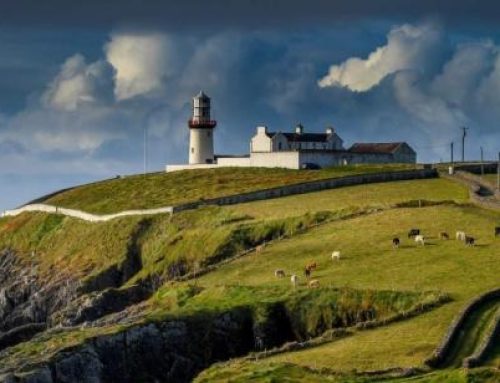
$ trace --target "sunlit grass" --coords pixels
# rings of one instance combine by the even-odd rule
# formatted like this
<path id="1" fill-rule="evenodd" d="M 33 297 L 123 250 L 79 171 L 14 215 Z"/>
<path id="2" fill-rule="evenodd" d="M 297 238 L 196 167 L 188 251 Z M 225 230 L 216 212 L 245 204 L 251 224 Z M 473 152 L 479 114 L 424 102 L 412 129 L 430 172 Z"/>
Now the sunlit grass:
<path id="1" fill-rule="evenodd" d="M 157 173 L 145 175 L 128 176 L 124 178 L 111 180 L 78 187 L 49 198 L 45 203 L 68 208 L 80 209 L 88 212 L 104 214 L 133 209 L 155 208 L 246 192 L 327 178 L 339 177 L 356 174 L 414 169 L 415 165 L 399 165 L 358 165 L 338 167 L 319 170 L 295 170 L 275 168 L 227 168 L 181 171 L 170 173 Z"/>

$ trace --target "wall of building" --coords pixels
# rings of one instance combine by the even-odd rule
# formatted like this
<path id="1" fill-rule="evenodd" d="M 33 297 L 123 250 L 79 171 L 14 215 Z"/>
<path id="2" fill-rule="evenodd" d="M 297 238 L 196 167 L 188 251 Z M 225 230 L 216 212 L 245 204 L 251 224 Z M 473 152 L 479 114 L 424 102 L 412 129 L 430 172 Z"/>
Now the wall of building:
<path id="1" fill-rule="evenodd" d="M 218 157 L 217 160 L 217 165 L 220 166 L 231 167 L 229 166 L 242 167 L 247 167 L 251 166 L 251 158 L 249 157 Z"/>
<path id="2" fill-rule="evenodd" d="M 394 154 L 394 161 L 398 163 L 416 163 L 416 154 L 408 145 L 404 144 L 402 144 Z"/>
<path id="3" fill-rule="evenodd" d="M 332 152 L 325 152 L 317 151 L 319 152 L 311 151 L 307 151 L 305 152 L 300 152 L 300 167 L 306 164 L 314 164 L 319 166 L 323 168 L 327 167 L 338 166 L 342 165 L 342 156 L 340 153 Z"/>
<path id="4" fill-rule="evenodd" d="M 252 137 L 250 145 L 250 152 L 270 152 L 272 148 L 272 143 L 271 139 L 267 134 L 267 128 L 263 126 L 257 128 L 257 133 Z"/>
<path id="5" fill-rule="evenodd" d="M 395 163 L 394 158 L 392 154 L 367 153 L 353 153 L 349 155 L 348 160 L 348 164 L 377 163 Z"/>
<path id="6" fill-rule="evenodd" d="M 198 169 L 206 169 L 219 167 L 219 165 L 217 164 L 181 164 L 177 165 L 166 165 L 166 172 L 170 172 L 183 170 Z"/>
<path id="7" fill-rule="evenodd" d="M 271 168 L 278 167 L 294 169 L 300 169 L 299 151 L 282 151 L 284 152 L 260 153 L 251 153 L 250 160 L 250 166 L 259 167 L 266 167 Z"/>
<path id="8" fill-rule="evenodd" d="M 272 139 L 272 150 L 273 152 L 284 151 L 290 150 L 288 141 L 286 137 L 282 134 L 281 133 L 277 133 Z"/>

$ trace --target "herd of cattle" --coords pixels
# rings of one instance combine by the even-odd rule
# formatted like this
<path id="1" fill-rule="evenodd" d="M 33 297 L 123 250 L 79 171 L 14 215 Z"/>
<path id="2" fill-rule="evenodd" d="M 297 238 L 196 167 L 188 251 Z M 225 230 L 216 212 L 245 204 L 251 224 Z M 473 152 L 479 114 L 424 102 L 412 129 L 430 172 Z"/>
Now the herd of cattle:
<path id="1" fill-rule="evenodd" d="M 317 266 L 316 262 L 312 262 L 304 267 L 304 275 L 307 281 L 307 285 L 312 288 L 316 288 L 320 286 L 319 280 L 315 279 L 310 279 L 313 271 L 316 270 Z M 413 238 L 417 245 L 425 246 L 426 241 L 426 237 L 421 233 L 420 229 L 411 229 L 408 233 L 408 238 Z M 467 246 L 475 246 L 475 238 L 467 234 L 463 231 L 457 231 L 455 236 L 456 240 L 460 240 Z M 340 261 L 341 257 L 341 252 L 337 250 L 332 252 L 331 257 L 332 261 Z M 275 269 L 275 277 L 280 278 L 286 277 L 286 272 L 282 269 Z M 292 284 L 295 288 L 299 283 L 299 278 L 296 274 L 292 274 L 290 278 Z M 393 248 L 398 248 L 402 241 L 396 236 L 392 241 Z M 449 234 L 445 232 L 440 232 L 439 237 L 442 240 L 449 240 L 450 238 Z M 500 226 L 495 228 L 495 237 L 500 237 Z"/>

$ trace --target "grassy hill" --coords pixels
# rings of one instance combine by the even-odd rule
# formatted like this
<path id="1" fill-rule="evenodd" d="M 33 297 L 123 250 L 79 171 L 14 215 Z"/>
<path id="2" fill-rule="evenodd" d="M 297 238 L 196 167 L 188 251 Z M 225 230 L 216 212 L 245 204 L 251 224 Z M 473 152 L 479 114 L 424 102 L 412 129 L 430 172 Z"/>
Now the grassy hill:
<path id="1" fill-rule="evenodd" d="M 493 237 L 493 226 L 500 224 L 500 213 L 481 209 L 469 203 L 467 189 L 445 178 L 357 186 L 223 207 L 208 207 L 169 216 L 131 217 L 104 223 L 93 224 L 53 215 L 27 214 L 0 220 L 0 248 L 16 249 L 19 259 L 37 264 L 40 280 L 47 282 L 64 273 L 76 277 L 83 286 L 93 284 L 112 270 L 121 270 L 120 283 L 102 288 L 126 292 L 151 280 L 155 281 L 152 294 L 137 304 L 130 304 L 122 314 L 112 314 L 99 320 L 93 327 L 48 332 L 0 352 L 4 368 L 18 368 L 56 359 L 61 350 L 100 345 L 99 339 L 153 323 L 161 329 L 171 322 L 194 323 L 190 340 L 193 348 L 217 327 L 234 317 L 267 335 L 269 349 L 291 340 L 306 341 L 313 337 L 310 347 L 292 351 L 286 350 L 257 359 L 245 356 L 252 347 L 232 356 L 232 361 L 217 364 L 201 373 L 197 381 L 271 382 L 286 378 L 292 382 L 306 381 L 361 382 L 373 380 L 353 373 L 391 368 L 423 367 L 423 361 L 431 354 L 454 317 L 471 298 L 498 285 L 500 240 Z M 339 171 L 297 172 L 263 169 L 233 169 L 225 173 L 180 172 L 168 182 L 159 175 L 151 180 L 134 177 L 75 189 L 57 196 L 46 202 L 97 212 L 106 212 L 137 207 L 130 185 L 140 184 L 142 194 L 151 196 L 151 207 L 199 197 L 208 189 L 211 196 L 254 188 L 345 174 Z M 466 374 L 458 370 L 435 371 L 414 381 L 496 381 L 495 371 L 478 369 Z M 456 230 L 464 230 L 477 238 L 477 247 L 470 248 L 455 240 L 440 240 L 437 235 L 444 230 L 452 236 Z M 420 315 L 362 331 L 351 327 L 365 320 L 383 321 L 413 311 Z M 303 267 L 313 261 L 319 265 L 313 276 L 322 286 L 317 290 L 306 288 Z M 429 239 L 427 247 L 420 247 L 406 237 L 407 230 L 419 227 Z M 293 272 L 300 276 L 300 284 L 295 290 L 288 279 Z M 402 247 L 393 250 L 391 240 L 395 235 L 402 239 Z M 489 366 L 497 366 L 499 355 L 496 349 L 489 359 Z M 281 279 L 274 277 L 274 269 L 285 269 L 288 277 Z M 334 263 L 330 257 L 333 250 L 341 250 L 342 259 Z M 209 344 L 217 344 L 206 338 L 204 355 L 212 355 Z M 132 256 L 137 257 L 133 271 L 127 266 Z M 348 172 L 365 172 L 365 168 L 341 169 Z M 257 252 L 246 251 L 264 243 L 265 247 Z M 99 196 L 106 196 L 107 202 L 101 204 Z M 178 278 L 191 273 L 194 279 Z M 93 295 L 83 297 L 92 303 Z M 369 171 L 381 170 L 371 166 Z M 336 333 L 335 328 L 347 331 Z M 453 300 L 445 304 L 447 296 Z"/>
<path id="2" fill-rule="evenodd" d="M 414 169 L 415 165 L 357 165 L 317 170 L 301 170 L 253 168 L 228 168 L 184 171 L 130 176 L 82 186 L 61 193 L 51 197 L 42 202 L 62 207 L 78 209 L 93 213 L 104 214 L 133 209 L 156 208 L 217 197 L 321 179 L 374 172 Z"/>

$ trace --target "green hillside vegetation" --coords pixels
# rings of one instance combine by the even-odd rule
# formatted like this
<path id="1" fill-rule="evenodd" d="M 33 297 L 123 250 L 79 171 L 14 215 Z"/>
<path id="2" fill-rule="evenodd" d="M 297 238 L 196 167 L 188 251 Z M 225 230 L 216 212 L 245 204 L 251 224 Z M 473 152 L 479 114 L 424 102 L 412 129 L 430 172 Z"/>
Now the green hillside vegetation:
<path id="1" fill-rule="evenodd" d="M 183 171 L 168 173 L 159 173 L 144 175 L 127 176 L 122 178 L 81 186 L 54 196 L 42 202 L 62 207 L 83 210 L 87 212 L 101 214 L 112 213 L 124 210 L 154 208 L 179 204 L 217 197 L 321 179 L 374 172 L 414 169 L 415 165 L 403 165 L 356 165 L 317 170 L 301 170 L 253 168 L 227 168 Z"/>
<path id="2" fill-rule="evenodd" d="M 20 252 L 27 262 L 36 262 L 43 279 L 54 276 L 53 269 L 77 277 L 97 275 L 106 269 L 122 263 L 126 260 L 128 245 L 135 232 L 140 234 L 136 240 L 140 249 L 142 268 L 127 284 L 132 284 L 150 274 L 174 274 L 176 265 L 188 271 L 194 271 L 270 239 L 292 234 L 317 223 L 340 218 L 368 210 L 374 206 L 383 207 L 418 199 L 425 201 L 449 201 L 464 202 L 467 198 L 467 192 L 465 188 L 449 181 L 440 179 L 407 181 L 351 187 L 221 208 L 211 207 L 184 212 L 171 216 L 167 214 L 147 217 L 127 217 L 101 223 L 91 223 L 63 216 L 38 213 L 28 213 L 0 220 L 0 248 L 12 248 Z M 35 250 L 35 258 L 30 257 Z"/>
<path id="3" fill-rule="evenodd" d="M 258 369 L 248 364 L 238 364 L 237 373 L 235 366 L 228 367 L 223 364 L 219 364 L 214 368 L 206 371 L 194 381 L 198 383 L 220 382 L 243 383 L 272 383 L 277 382 L 300 383 L 304 382 L 317 383 L 366 383 L 370 382 L 407 383 L 497 383 L 500 379 L 500 372 L 490 369 L 458 370 L 447 370 L 437 371 L 418 376 L 414 376 L 406 378 L 391 378 L 383 377 L 377 378 L 366 376 L 356 376 L 346 373 L 340 373 L 334 370 L 334 366 L 330 369 L 322 368 L 314 369 L 290 363 L 261 362 Z"/>
<path id="4" fill-rule="evenodd" d="M 383 369 L 393 367 L 408 367 L 421 366 L 424 359 L 430 355 L 454 317 L 467 301 L 478 294 L 498 286 L 500 241 L 493 239 L 492 228 L 500 219 L 500 214 L 468 207 L 438 206 L 415 209 L 397 209 L 341 222 L 333 222 L 292 239 L 268 246 L 264 252 L 253 255 L 224 266 L 217 271 L 200 278 L 199 282 L 202 286 L 217 283 L 223 274 L 225 283 L 238 280 L 242 284 L 256 285 L 289 283 L 289 281 L 276 280 L 271 272 L 276 268 L 284 268 L 289 273 L 300 273 L 306 263 L 313 261 L 319 262 L 319 269 L 314 275 L 324 285 L 357 288 L 391 289 L 417 291 L 436 289 L 450 293 L 455 302 L 408 321 L 360 333 L 353 336 L 310 349 L 270 357 L 261 363 L 288 362 L 307 367 L 331 368 L 342 371 Z M 461 242 L 453 240 L 443 241 L 437 239 L 437 234 L 441 231 L 452 233 L 457 229 L 464 229 L 473 234 L 479 239 L 476 248 L 466 248 Z M 406 231 L 412 227 L 419 227 L 431 237 L 430 244 L 424 248 L 418 247 L 405 237 Z M 391 248 L 391 239 L 394 235 L 403 238 L 403 245 L 398 251 Z M 330 253 L 335 249 L 341 250 L 345 258 L 338 262 L 331 262 Z M 248 362 L 257 370 L 261 369 L 260 362 Z M 234 372 L 236 376 L 241 366 L 235 365 Z"/>
<path id="5" fill-rule="evenodd" d="M 35 364 L 48 360 L 59 351 L 87 342 L 91 342 L 95 337 L 113 334 L 138 324 L 179 320 L 188 318 L 199 321 L 202 331 L 209 331 L 202 326 L 210 326 L 210 321 L 205 319 L 221 313 L 234 312 L 241 316 L 249 315 L 255 326 L 265 327 L 274 325 L 276 309 L 284 309 L 290 318 L 290 335 L 283 329 L 283 336 L 289 335 L 300 340 L 304 340 L 321 334 L 332 327 L 347 327 L 366 320 L 383 320 L 408 310 L 417 309 L 423 304 L 440 304 L 447 300 L 446 296 L 433 292 L 414 293 L 403 292 L 321 288 L 317 290 L 292 290 L 282 287 L 233 286 L 202 288 L 194 286 L 187 286 L 171 289 L 162 289 L 151 300 L 144 319 L 129 326 L 107 326 L 85 329 L 71 329 L 67 331 L 53 331 L 48 334 L 42 334 L 29 342 L 20 344 L 0 354 L 4 369 L 18 366 L 21 360 L 23 365 Z"/>
<path id="6" fill-rule="evenodd" d="M 418 205 L 418 201 L 426 202 L 453 201 L 461 204 L 469 200 L 469 191 L 460 184 L 437 178 L 414 181 L 402 181 L 355 186 L 317 192 L 313 194 L 304 194 L 275 199 L 251 202 L 227 207 L 239 214 L 245 214 L 256 218 L 269 219 L 303 214 L 322 210 L 355 209 L 371 207 L 376 208 L 385 208 L 406 202 L 413 202 L 414 205 Z"/>
<path id="7" fill-rule="evenodd" d="M 137 317 L 128 326 L 176 318 L 211 318 L 216 313 L 235 311 L 264 326 L 273 319 L 273 309 L 279 307 L 292 322 L 294 339 L 305 340 L 319 336 L 335 327 L 351 326 L 360 321 L 386 319 L 430 303 L 442 305 L 412 318 L 330 339 L 325 338 L 312 347 L 280 353 L 267 357 L 237 359 L 216 365 L 202 372 L 196 381 L 273 382 L 287 377 L 290 382 L 362 382 L 371 380 L 352 373 L 398 367 L 421 367 L 439 342 L 454 317 L 472 297 L 498 286 L 500 240 L 493 237 L 493 228 L 500 223 L 500 213 L 481 209 L 468 203 L 468 189 L 445 178 L 363 185 L 224 207 L 211 206 L 176 214 L 123 218 L 104 223 L 90 223 L 62 216 L 32 213 L 0 219 L 0 248 L 14 248 L 25 261 L 36 263 L 41 276 L 48 280 L 63 273 L 88 282 L 113 267 L 122 268 L 135 248 L 141 267 L 126 277 L 118 288 L 127 288 L 154 275 L 163 286 L 146 301 L 131 310 Z M 207 179 L 193 177 L 196 172 L 178 172 L 174 184 L 165 183 L 160 174 L 150 189 L 147 178 L 133 177 L 75 189 L 52 198 L 64 206 L 98 212 L 108 212 L 138 207 L 130 196 L 134 193 L 146 193 L 155 201 L 146 207 L 169 205 L 174 193 L 190 189 L 180 197 L 190 201 L 202 196 L 208 184 L 211 195 L 232 194 L 243 184 L 247 188 L 269 187 L 274 182 L 291 182 L 292 174 L 302 177 L 331 177 L 334 171 L 299 172 L 264 169 L 232 169 L 233 174 L 207 171 Z M 1 352 L 2 363 L 6 366 L 41 362 L 64 348 L 77 346 L 95 337 L 126 330 L 127 326 L 119 325 L 76 330 L 49 332 Z M 418 377 L 417 382 L 439 382 L 496 381 L 492 371 L 477 369 L 468 375 L 458 370 L 437 371 Z M 320 281 L 321 289 L 308 289 L 303 274 L 304 266 L 311 262 L 319 264 L 312 277 Z M 421 248 L 405 236 L 409 228 L 421 228 L 429 244 Z M 477 238 L 477 247 L 468 247 L 453 238 L 456 230 L 463 230 Z M 482 332 L 488 318 L 481 316 L 471 324 L 471 331 Z M 497 348 L 491 354 L 488 365 L 497 366 L 499 356 Z M 296 289 L 289 283 L 292 272 L 299 276 L 300 284 Z M 394 249 L 390 241 L 397 236 L 403 240 L 400 249 Z M 286 277 L 281 279 L 274 277 L 275 269 L 285 269 Z M 175 279 L 189 272 L 197 278 L 185 281 Z M 441 231 L 447 231 L 452 239 L 447 241 L 437 238 Z M 331 252 L 341 250 L 341 261 L 332 261 Z M 262 251 L 245 252 L 264 243 Z M 100 200 L 99 195 L 113 196 L 108 202 Z M 362 168 L 352 169 L 342 167 L 342 171 L 367 171 Z M 132 193 L 134 181 L 143 189 Z M 445 297 L 451 297 L 452 301 L 443 305 Z M 254 179 L 245 185 L 244 176 Z M 466 349 L 474 349 L 476 339 Z M 206 323 L 200 319 L 200 332 Z M 263 170 L 260 179 L 254 172 Z"/>

